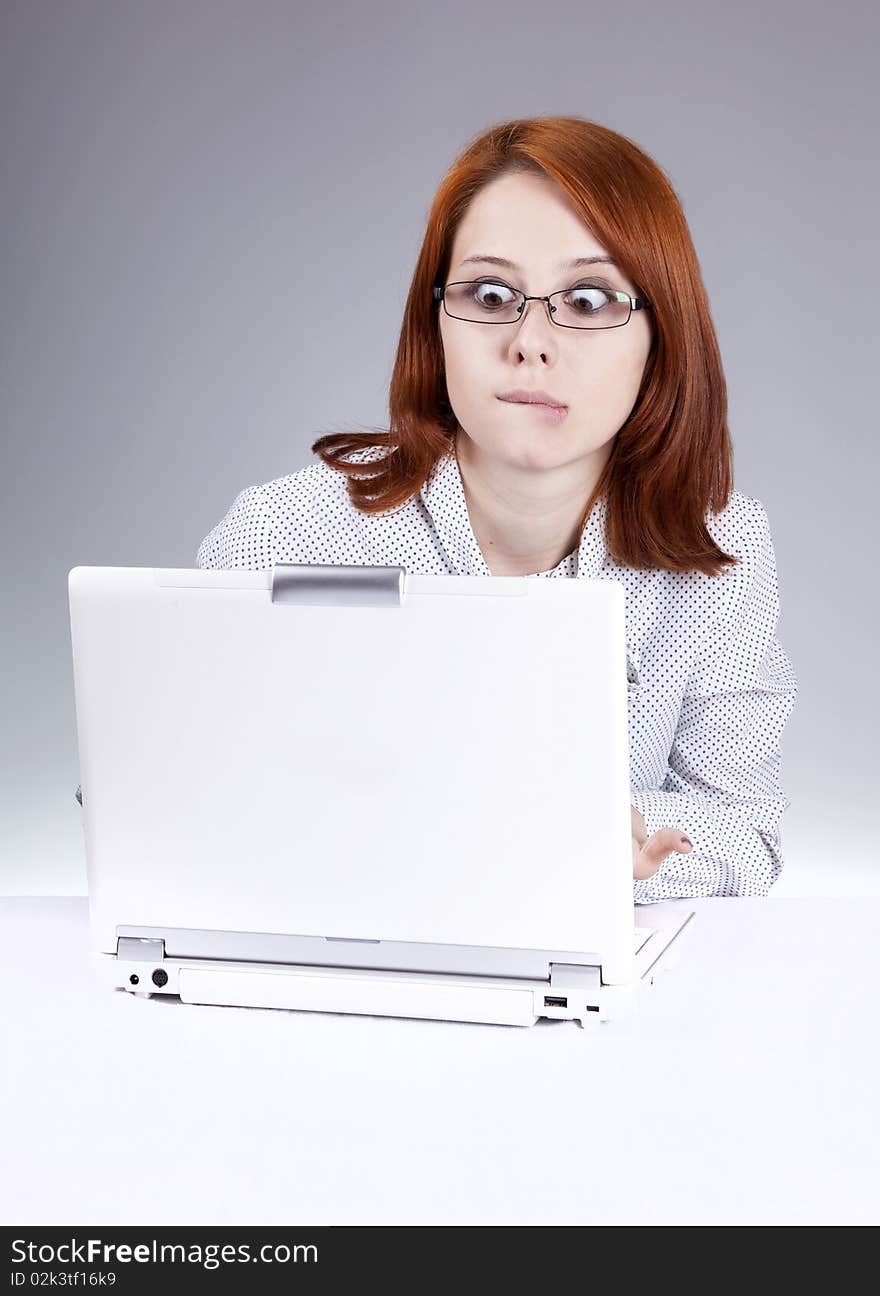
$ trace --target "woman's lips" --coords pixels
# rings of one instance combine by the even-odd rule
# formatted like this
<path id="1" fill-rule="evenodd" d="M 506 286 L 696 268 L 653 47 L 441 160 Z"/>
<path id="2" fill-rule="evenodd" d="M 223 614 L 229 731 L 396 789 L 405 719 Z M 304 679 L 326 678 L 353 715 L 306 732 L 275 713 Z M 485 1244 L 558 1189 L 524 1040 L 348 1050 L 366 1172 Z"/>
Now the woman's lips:
<path id="1" fill-rule="evenodd" d="M 513 407 L 518 407 L 532 410 L 545 419 L 557 424 L 563 421 L 569 411 L 567 406 L 553 406 L 541 403 L 504 400 L 504 398 L 499 398 Z"/>

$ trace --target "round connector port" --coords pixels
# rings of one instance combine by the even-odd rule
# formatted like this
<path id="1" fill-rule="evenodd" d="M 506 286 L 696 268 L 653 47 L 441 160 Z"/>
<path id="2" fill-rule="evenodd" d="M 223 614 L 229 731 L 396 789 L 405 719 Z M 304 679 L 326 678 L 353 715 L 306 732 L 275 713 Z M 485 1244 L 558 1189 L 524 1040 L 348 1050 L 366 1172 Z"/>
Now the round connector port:
<path id="1" fill-rule="evenodd" d="M 152 975 L 152 980 L 155 985 L 159 987 L 164 986 L 168 980 L 168 974 L 162 969 L 156 969 Z"/>

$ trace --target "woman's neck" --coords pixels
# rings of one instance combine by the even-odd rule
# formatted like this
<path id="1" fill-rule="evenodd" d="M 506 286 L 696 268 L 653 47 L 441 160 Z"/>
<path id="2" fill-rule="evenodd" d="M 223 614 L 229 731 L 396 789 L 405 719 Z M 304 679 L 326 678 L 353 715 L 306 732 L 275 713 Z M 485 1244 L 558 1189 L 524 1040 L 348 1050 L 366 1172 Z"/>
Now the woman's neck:
<path id="1" fill-rule="evenodd" d="M 553 569 L 577 547 L 583 510 L 610 452 L 610 443 L 596 455 L 552 471 L 528 472 L 490 459 L 459 428 L 454 445 L 472 529 L 491 575 L 503 576 L 530 575 Z"/>

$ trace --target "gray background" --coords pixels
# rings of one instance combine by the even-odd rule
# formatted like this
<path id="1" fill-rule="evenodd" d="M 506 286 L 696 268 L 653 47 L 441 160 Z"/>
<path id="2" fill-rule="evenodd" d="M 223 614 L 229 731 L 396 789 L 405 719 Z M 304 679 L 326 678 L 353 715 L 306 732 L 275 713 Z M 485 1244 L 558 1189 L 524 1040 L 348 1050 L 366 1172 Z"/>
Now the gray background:
<path id="1" fill-rule="evenodd" d="M 0 42 L 0 227 L 3 604 L 2 891 L 85 893 L 66 579 L 73 565 L 194 566 L 197 545 L 242 488 L 305 466 L 310 442 L 321 432 L 387 423 L 386 395 L 404 300 L 434 188 L 462 144 L 490 124 L 515 116 L 576 113 L 630 136 L 668 172 L 683 202 L 708 287 L 729 385 L 737 488 L 765 503 L 775 541 L 781 597 L 780 637 L 801 684 L 783 747 L 785 875 L 778 892 L 880 892 L 876 846 L 878 673 L 875 663 L 878 282 L 876 58 L 880 21 L 872 3 L 563 3 L 295 3 L 291 0 L 2 0 Z M 346 275 L 370 285 L 363 315 L 339 322 L 320 290 Z"/>

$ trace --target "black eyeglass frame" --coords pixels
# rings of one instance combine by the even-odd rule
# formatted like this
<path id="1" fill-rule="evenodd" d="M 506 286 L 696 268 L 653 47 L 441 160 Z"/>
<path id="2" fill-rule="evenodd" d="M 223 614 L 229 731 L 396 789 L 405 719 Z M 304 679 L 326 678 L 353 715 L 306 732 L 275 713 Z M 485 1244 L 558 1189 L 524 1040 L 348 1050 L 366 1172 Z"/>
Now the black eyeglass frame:
<path id="1" fill-rule="evenodd" d="M 552 305 L 552 298 L 563 295 L 571 291 L 571 287 L 557 291 L 546 296 L 526 294 L 505 284 L 509 291 L 516 293 L 522 299 L 517 308 L 518 320 L 476 320 L 453 315 L 446 306 L 445 295 L 447 288 L 467 283 L 491 283 L 496 281 L 485 279 L 483 280 L 453 281 L 445 285 L 435 285 L 433 289 L 433 301 L 438 302 L 443 301 L 444 311 L 449 317 L 467 322 L 499 325 L 519 322 L 528 301 L 535 300 L 547 303 L 549 318 L 557 327 L 570 328 L 580 331 L 597 331 L 612 328 L 622 327 L 628 324 L 634 310 L 643 309 L 652 309 L 651 303 L 645 298 L 636 298 L 620 290 L 610 290 L 602 288 L 601 291 L 612 292 L 618 301 L 627 301 L 631 309 L 626 321 L 616 325 L 576 325 L 562 324 L 553 318 L 556 307 Z"/>

